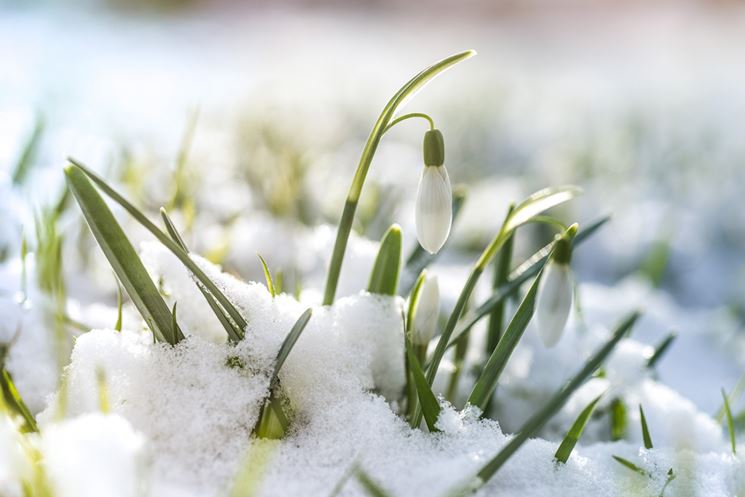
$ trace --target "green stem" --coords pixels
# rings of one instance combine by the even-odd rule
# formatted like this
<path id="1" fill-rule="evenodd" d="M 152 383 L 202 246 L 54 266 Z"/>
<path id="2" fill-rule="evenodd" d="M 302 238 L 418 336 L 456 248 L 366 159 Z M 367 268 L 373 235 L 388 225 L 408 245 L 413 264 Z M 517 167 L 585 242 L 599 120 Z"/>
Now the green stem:
<path id="1" fill-rule="evenodd" d="M 382 136 L 388 128 L 397 109 L 411 96 L 426 83 L 440 73 L 455 64 L 475 55 L 475 51 L 469 50 L 451 56 L 440 61 L 425 69 L 415 76 L 398 91 L 383 109 L 370 134 L 364 148 L 348 194 L 342 214 L 330 263 L 323 301 L 323 305 L 331 305 L 334 301 L 344 255 L 351 230 L 355 212 L 366 176 L 375 153 Z"/>
<path id="2" fill-rule="evenodd" d="M 405 120 L 413 118 L 422 118 L 428 121 L 431 129 L 435 129 L 435 125 L 433 119 L 428 115 L 424 113 L 408 113 L 393 120 L 382 132 L 385 133 L 397 124 Z"/>

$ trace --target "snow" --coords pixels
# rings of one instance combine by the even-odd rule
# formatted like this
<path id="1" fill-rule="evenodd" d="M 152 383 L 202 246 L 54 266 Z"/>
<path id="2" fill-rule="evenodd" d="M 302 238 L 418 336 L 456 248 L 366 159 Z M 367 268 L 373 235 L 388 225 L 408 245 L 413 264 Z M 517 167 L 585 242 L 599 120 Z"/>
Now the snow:
<path id="1" fill-rule="evenodd" d="M 205 303 L 183 267 L 162 246 L 145 244 L 142 255 L 166 289 L 177 290 L 180 307 L 193 310 L 179 315 L 179 321 L 189 338 L 175 347 L 154 343 L 149 331 L 94 330 L 78 337 L 65 376 L 66 420 L 56 420 L 58 398 L 42 415 L 42 449 L 52 479 L 65 495 L 88 495 L 99 479 L 82 489 L 78 474 L 94 460 L 102 481 L 120 481 L 121 496 L 136 482 L 144 482 L 159 495 L 224 495 L 254 451 L 264 454 L 260 496 L 326 495 L 353 463 L 359 465 L 394 495 L 413 495 L 427 487 L 436 495 L 463 484 L 509 439 L 497 422 L 484 419 L 472 407 L 461 412 L 444 403 L 437 435 L 411 429 L 395 412 L 395 402 L 403 388 L 402 299 L 361 293 L 339 299 L 332 307 L 318 307 L 281 372 L 280 383 L 291 404 L 294 422 L 288 435 L 280 442 L 261 442 L 251 437 L 279 345 L 305 306 L 286 294 L 272 298 L 262 283 L 243 283 L 194 256 L 249 318 L 244 341 L 234 345 L 214 339 L 220 324 L 204 318 Z M 631 488 L 643 492 L 659 492 L 670 466 L 677 475 L 667 491 L 676 496 L 679 488 L 700 488 L 705 495 L 731 495 L 744 483 L 740 459 L 729 455 L 719 425 L 678 393 L 650 378 L 643 365 L 650 348 L 626 338 L 606 366 L 606 377 L 591 380 L 558 416 L 562 431 L 598 391 L 610 390 L 623 397 L 629 408 L 629 438 L 621 443 L 598 442 L 578 447 L 564 468 L 551 462 L 558 442 L 537 439 L 528 442 L 479 495 L 554 495 L 570 487 L 576 496 L 622 495 Z M 545 349 L 531 326 L 524 348 L 531 349 L 532 363 L 523 379 L 512 365 L 497 396 L 511 405 L 521 382 L 543 401 L 581 361 L 608 332 L 600 327 L 587 331 L 574 324 L 554 349 Z M 641 449 L 634 407 L 642 402 L 656 448 L 652 452 Z M 645 479 L 614 462 L 611 454 L 633 459 L 653 475 Z M 102 371 L 112 415 L 99 415 L 99 375 Z M 341 495 L 365 495 L 356 482 L 350 479 Z M 587 441 L 597 438 L 601 421 L 593 420 L 588 428 Z M 143 460 L 149 460 L 147 478 L 134 478 Z M 74 458 L 59 451 L 76 439 Z M 718 472 L 716 480 L 701 476 L 699 467 Z"/>

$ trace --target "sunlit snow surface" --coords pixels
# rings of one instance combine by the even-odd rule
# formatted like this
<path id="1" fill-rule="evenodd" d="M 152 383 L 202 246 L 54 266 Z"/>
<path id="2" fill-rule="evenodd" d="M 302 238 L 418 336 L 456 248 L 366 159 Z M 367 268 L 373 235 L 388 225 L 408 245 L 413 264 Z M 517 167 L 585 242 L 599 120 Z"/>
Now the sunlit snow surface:
<path id="1" fill-rule="evenodd" d="M 538 19 L 523 24 L 403 19 L 363 14 L 220 12 L 159 19 L 76 12 L 19 10 L 0 15 L 0 244 L 14 255 L 0 269 L 0 341 L 8 342 L 20 331 L 6 363 L 24 397 L 43 420 L 39 444 L 53 484 L 61 496 L 110 495 L 198 496 L 225 494 L 257 443 L 249 441 L 276 350 L 301 311 L 319 303 L 335 229 L 330 226 L 310 227 L 257 210 L 256 194 L 233 180 L 239 152 L 232 130 L 242 113 L 283 119 L 310 149 L 314 173 L 307 181 L 319 209 L 338 211 L 366 132 L 388 96 L 417 69 L 453 51 L 475 47 L 481 55 L 429 86 L 410 107 L 432 113 L 448 139 L 448 168 L 454 180 L 470 182 L 471 197 L 453 234 L 453 246 L 436 266 L 446 313 L 452 307 L 473 257 L 463 252 L 465 245 L 483 246 L 499 226 L 508 203 L 548 184 L 577 183 L 587 192 L 565 216 L 584 223 L 611 212 L 614 220 L 575 255 L 582 314 L 574 313 L 558 347 L 546 350 L 531 325 L 503 375 L 495 408 L 502 425 L 447 408 L 438 422 L 444 433 L 433 436 L 408 428 L 389 403 L 403 386 L 400 301 L 363 294 L 378 245 L 362 237 L 352 238 L 334 308 L 318 308 L 280 377 L 296 411 L 294 429 L 283 442 L 268 442 L 261 491 L 266 496 L 326 495 L 350 465 L 357 463 L 394 495 L 440 495 L 473 474 L 607 336 L 609 329 L 628 311 L 641 307 L 644 317 L 607 363 L 606 376 L 589 381 L 543 431 L 544 439 L 531 440 L 483 491 L 484 495 L 558 496 L 659 495 L 669 467 L 678 475 L 664 495 L 738 496 L 745 488 L 743 467 L 714 416 L 721 404 L 720 388 L 732 389 L 745 368 L 745 349 L 736 312 L 744 298 L 745 209 L 741 209 L 745 144 L 738 132 L 745 117 L 745 73 L 740 58 L 742 15 L 660 11 L 571 30 Z M 106 175 L 116 164 L 123 148 L 156 168 L 146 170 L 145 195 L 163 201 L 187 117 L 197 106 L 201 113 L 190 161 L 200 165 L 195 250 L 205 253 L 227 239 L 226 264 L 249 280 L 262 278 L 255 253 L 264 254 L 272 268 L 295 266 L 305 281 L 301 304 L 286 295 L 273 300 L 261 284 L 242 284 L 199 259 L 239 304 L 250 322 L 246 340 L 232 348 L 187 274 L 158 245 L 141 244 L 143 258 L 171 301 L 179 301 L 179 321 L 190 338 L 175 349 L 153 344 L 133 310 L 125 307 L 124 333 L 109 331 L 116 318 L 112 272 L 99 258 L 85 266 L 68 247 L 69 314 L 99 329 L 78 337 L 66 377 L 68 420 L 58 421 L 60 356 L 55 349 L 48 298 L 33 284 L 35 268 L 29 263 L 29 301 L 18 306 L 22 270 L 17 258 L 22 233 L 32 233 L 34 212 L 59 194 L 65 156 L 76 156 Z M 419 129 L 412 125 L 386 137 L 369 178 L 403 198 L 393 214 L 413 245 L 413 194 L 419 172 Z M 592 421 L 565 468 L 553 466 L 556 444 L 585 404 L 608 388 L 599 410 L 620 395 L 630 411 L 626 442 L 607 443 L 607 417 Z M 21 495 L 15 479 L 28 473 L 14 427 L 3 418 L 0 427 L 0 494 Z M 39 112 L 47 129 L 29 187 L 11 187 L 8 174 Z M 660 290 L 631 273 L 657 241 L 671 244 L 670 264 Z M 654 345 L 672 328 L 679 336 L 653 375 L 643 366 Z M 656 449 L 641 450 L 638 404 L 643 404 Z M 104 371 L 112 414 L 99 414 L 97 372 Z M 631 459 L 654 475 L 647 480 L 616 463 L 611 454 Z M 72 241 L 81 233 L 80 218 L 74 208 L 63 223 Z M 251 366 L 236 370 L 225 363 L 235 355 Z M 364 495 L 352 479 L 341 495 Z M 474 378 L 466 373 L 461 390 L 466 395 Z M 488 296 L 487 276 L 476 295 Z M 134 241 L 147 239 L 135 229 Z"/>

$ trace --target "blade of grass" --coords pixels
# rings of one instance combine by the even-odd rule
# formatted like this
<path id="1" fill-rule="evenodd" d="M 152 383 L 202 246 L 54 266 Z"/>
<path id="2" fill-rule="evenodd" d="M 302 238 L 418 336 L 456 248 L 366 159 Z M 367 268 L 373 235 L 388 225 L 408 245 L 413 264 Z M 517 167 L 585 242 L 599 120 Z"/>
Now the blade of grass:
<path id="1" fill-rule="evenodd" d="M 667 351 L 668 349 L 677 337 L 677 334 L 674 332 L 670 332 L 656 347 L 653 354 L 647 362 L 647 368 L 653 368 L 660 359 Z"/>
<path id="2" fill-rule="evenodd" d="M 267 288 L 271 296 L 275 298 L 276 294 L 274 284 L 272 277 L 266 262 L 263 257 L 259 253 L 257 255 L 261 262 L 266 282 Z"/>
<path id="3" fill-rule="evenodd" d="M 200 281 L 194 281 L 213 312 L 220 322 L 231 341 L 236 342 L 242 338 L 242 331 L 230 318 L 225 311 Z M 189 253 L 189 249 L 164 208 L 160 208 L 160 212 L 168 233 L 171 238 L 184 252 Z"/>
<path id="4" fill-rule="evenodd" d="M 284 340 L 280 348 L 276 358 L 275 365 L 271 378 L 270 385 L 270 389 L 273 389 L 276 385 L 278 381 L 278 376 L 281 369 L 295 344 L 304 330 L 312 315 L 312 309 L 308 308 L 298 319 Z"/>
<path id="5" fill-rule="evenodd" d="M 12 183 L 16 185 L 23 183 L 31 168 L 34 157 L 38 149 L 39 145 L 44 129 L 44 119 L 38 115 L 33 129 L 26 142 L 19 158 L 13 170 L 12 177 Z"/>
<path id="6" fill-rule="evenodd" d="M 653 445 L 651 437 L 649 432 L 647 423 L 641 403 L 639 405 L 640 420 L 643 438 L 643 444 L 646 449 L 652 449 Z"/>
<path id="7" fill-rule="evenodd" d="M 283 409 L 278 392 L 279 384 L 279 373 L 283 365 L 307 324 L 313 314 L 310 307 L 300 316 L 284 340 L 278 352 L 269 385 L 269 395 L 262 406 L 254 431 L 258 437 L 268 439 L 281 439 L 289 426 L 289 420 Z"/>
<path id="8" fill-rule="evenodd" d="M 476 476 L 464 486 L 457 488 L 452 495 L 461 496 L 473 493 L 486 484 L 510 457 L 552 417 L 560 410 L 569 398 L 592 374 L 608 356 L 634 325 L 639 316 L 639 312 L 634 312 L 623 320 L 616 328 L 606 343 L 589 358 L 582 369 L 570 380 L 539 410 L 523 425 L 515 436 L 478 472 Z"/>
<path id="9" fill-rule="evenodd" d="M 668 486 L 676 477 L 674 473 L 672 468 L 670 468 L 667 474 L 667 477 L 665 482 L 658 497 L 664 497 L 665 490 L 666 490 Z"/>
<path id="10" fill-rule="evenodd" d="M 581 412 L 562 441 L 554 456 L 555 461 L 565 464 L 583 433 L 585 427 L 597 404 L 604 394 L 601 394 L 588 404 Z"/>
<path id="11" fill-rule="evenodd" d="M 736 455 L 736 441 L 734 425 L 732 414 L 730 407 L 728 398 L 725 390 L 722 387 L 721 391 L 723 399 L 726 418 L 730 441 L 732 453 Z"/>
<path id="12" fill-rule="evenodd" d="M 496 292 L 502 285 L 508 283 L 514 243 L 514 233 L 505 242 L 504 246 L 500 249 L 494 270 L 493 288 Z M 499 342 L 504 320 L 505 303 L 505 299 L 501 299 L 490 313 L 487 328 L 486 353 L 487 357 L 491 355 Z M 507 215 L 508 218 L 514 209 L 514 204 L 509 207 Z"/>
<path id="13" fill-rule="evenodd" d="M 413 377 L 416 390 L 419 401 L 419 404 L 422 408 L 424 418 L 430 432 L 437 432 L 436 423 L 440 413 L 441 409 L 438 401 L 427 381 L 419 361 L 414 353 L 409 339 L 407 337 L 406 342 L 406 350 L 408 366 Z M 412 428 L 417 426 L 412 424 Z"/>
<path id="14" fill-rule="evenodd" d="M 643 469 L 627 459 L 620 457 L 621 456 L 612 455 L 612 458 L 625 467 L 637 473 L 642 476 L 648 477 L 651 475 L 647 471 Z"/>
<path id="15" fill-rule="evenodd" d="M 610 437 L 612 441 L 617 441 L 623 439 L 626 433 L 627 421 L 627 411 L 624 402 L 619 398 L 615 398 L 610 405 Z"/>
<path id="16" fill-rule="evenodd" d="M 360 485 L 367 494 L 372 497 L 391 497 L 391 495 L 386 491 L 373 479 L 359 467 L 355 471 L 355 475 Z"/>
<path id="17" fill-rule="evenodd" d="M 483 411 L 493 392 L 498 382 L 499 377 L 533 316 L 537 291 L 542 273 L 539 273 L 519 306 L 494 350 L 487 361 L 468 398 L 468 403 L 478 407 Z"/>
<path id="18" fill-rule="evenodd" d="M 121 332 L 123 324 L 123 301 L 122 288 L 120 283 L 118 279 L 115 274 L 115 279 L 117 286 L 117 318 L 114 327 L 115 331 Z"/>
<path id="19" fill-rule="evenodd" d="M 394 224 L 385 233 L 380 243 L 380 247 L 370 276 L 367 292 L 392 296 L 397 294 L 401 263 L 402 239 L 402 234 L 400 226 Z"/>
<path id="20" fill-rule="evenodd" d="M 174 345 L 184 337 L 181 331 L 172 329 L 171 314 L 168 308 L 139 257 L 106 204 L 82 171 L 74 166 L 67 166 L 65 170 L 67 182 L 95 238 L 130 298 L 157 339 Z"/>
<path id="21" fill-rule="evenodd" d="M 407 313 L 404 319 L 405 327 L 405 344 L 410 342 L 413 323 L 414 318 L 418 304 L 421 289 L 426 278 L 427 271 L 423 270 L 417 279 L 411 291 L 408 301 Z M 403 358 L 405 364 L 407 405 L 406 403 L 406 417 L 411 421 L 417 401 L 417 392 L 413 376 L 410 367 L 407 352 L 405 349 Z"/>
<path id="22" fill-rule="evenodd" d="M 184 264 L 215 298 L 225 310 L 241 331 L 241 339 L 247 323 L 235 307 L 219 289 L 214 283 L 177 243 L 172 240 L 146 217 L 146 216 L 112 188 L 100 177 L 76 160 L 68 158 L 72 165 L 67 168 L 80 171 L 93 181 L 105 194 L 120 205 L 145 228 L 149 231 Z"/>
<path id="23" fill-rule="evenodd" d="M 3 396 L 4 404 L 23 419 L 24 421 L 21 431 L 25 433 L 39 431 L 35 418 L 23 400 L 14 383 L 12 377 L 3 364 L 0 368 L 0 386 Z"/>
<path id="24" fill-rule="evenodd" d="M 532 194 L 522 202 L 516 206 L 505 226 L 505 231 L 511 231 L 524 224 L 548 209 L 564 203 L 581 194 L 582 190 L 576 186 L 566 185 L 546 188 Z"/>
<path id="25" fill-rule="evenodd" d="M 332 489 L 328 497 L 337 497 L 348 481 L 353 474 L 356 469 L 357 465 L 356 460 L 348 467 L 339 479 Z"/>

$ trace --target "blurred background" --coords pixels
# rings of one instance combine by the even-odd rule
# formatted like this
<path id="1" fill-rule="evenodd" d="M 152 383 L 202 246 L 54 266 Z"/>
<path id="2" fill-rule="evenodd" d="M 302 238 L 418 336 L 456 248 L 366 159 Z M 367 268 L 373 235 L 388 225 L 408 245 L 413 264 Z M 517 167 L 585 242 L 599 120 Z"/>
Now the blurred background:
<path id="1" fill-rule="evenodd" d="M 745 5 L 727 1 L 629 2 L 598 0 L 415 2 L 396 0 L 349 1 L 0 1 L 0 163 L 2 178 L 0 253 L 6 258 L 21 251 L 23 235 L 36 232 L 45 212 L 65 205 L 61 168 L 69 155 L 81 160 L 121 186 L 136 203 L 156 214 L 160 204 L 169 207 L 194 249 L 246 278 L 261 279 L 256 251 L 289 279 L 321 272 L 333 230 L 314 227 L 335 223 L 367 134 L 383 106 L 400 85 L 425 66 L 452 53 L 474 47 L 480 55 L 448 72 L 410 102 L 405 110 L 428 112 L 445 135 L 450 178 L 467 186 L 468 198 L 443 261 L 472 261 L 498 227 L 508 204 L 544 186 L 574 183 L 587 193 L 560 217 L 587 223 L 609 213 L 613 221 L 581 249 L 575 264 L 581 281 L 613 284 L 631 279 L 659 292 L 679 310 L 713 310 L 737 331 L 745 319 L 745 141 L 741 132 L 745 116 Z M 421 164 L 422 123 L 410 121 L 385 136 L 365 188 L 356 227 L 360 234 L 375 241 L 393 221 L 402 224 L 412 246 L 413 200 Z M 116 288 L 105 264 L 92 265 L 93 245 L 76 212 L 61 219 L 59 229 L 68 242 L 62 250 L 68 293 L 83 302 L 100 299 L 102 289 L 113 302 Z M 534 226 L 521 237 L 547 236 Z M 715 326 L 708 313 L 701 327 Z M 738 378 L 734 366 L 723 377 Z"/>

